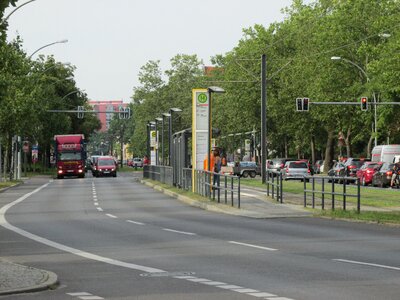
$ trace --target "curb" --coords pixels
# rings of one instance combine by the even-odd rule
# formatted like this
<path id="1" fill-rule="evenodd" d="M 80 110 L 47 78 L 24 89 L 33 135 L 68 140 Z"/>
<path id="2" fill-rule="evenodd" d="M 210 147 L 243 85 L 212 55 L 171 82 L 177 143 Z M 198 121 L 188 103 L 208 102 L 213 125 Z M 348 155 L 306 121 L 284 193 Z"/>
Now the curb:
<path id="1" fill-rule="evenodd" d="M 25 293 L 35 292 L 47 290 L 51 289 L 55 289 L 58 285 L 59 284 L 58 277 L 54 272 L 48 271 L 31 267 L 28 267 L 21 265 L 9 262 L 7 262 L 8 264 L 21 268 L 28 270 L 33 270 L 37 272 L 37 273 L 41 273 L 44 279 L 40 283 L 26 287 L 15 288 L 4 290 L 0 290 L 0 296 L 7 295 Z"/>
<path id="2" fill-rule="evenodd" d="M 2 188 L 0 189 L 0 193 L 4 192 L 9 189 L 12 188 L 16 187 L 23 184 L 23 182 L 19 182 L 14 185 L 7 187 Z"/>
<path id="3" fill-rule="evenodd" d="M 264 216 L 251 211 L 240 208 L 240 209 L 227 205 L 214 202 L 210 202 L 195 200 L 187 196 L 181 195 L 177 193 L 164 188 L 156 184 L 151 183 L 144 180 L 139 181 L 145 185 L 150 187 L 167 195 L 175 198 L 185 203 L 194 207 L 197 207 L 202 209 L 219 213 L 223 213 L 231 215 L 247 217 L 254 218 L 264 219 L 266 217 Z"/>

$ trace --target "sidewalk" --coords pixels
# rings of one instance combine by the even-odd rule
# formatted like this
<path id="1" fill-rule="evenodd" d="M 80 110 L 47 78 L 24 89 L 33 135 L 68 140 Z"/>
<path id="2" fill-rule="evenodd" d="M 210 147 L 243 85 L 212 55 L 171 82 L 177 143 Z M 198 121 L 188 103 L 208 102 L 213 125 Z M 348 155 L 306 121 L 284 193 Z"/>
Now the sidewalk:
<path id="1" fill-rule="evenodd" d="M 0 296 L 19 293 L 23 293 L 39 291 L 54 288 L 58 283 L 57 275 L 55 273 L 47 271 L 29 267 L 5 261 L 0 259 Z"/>

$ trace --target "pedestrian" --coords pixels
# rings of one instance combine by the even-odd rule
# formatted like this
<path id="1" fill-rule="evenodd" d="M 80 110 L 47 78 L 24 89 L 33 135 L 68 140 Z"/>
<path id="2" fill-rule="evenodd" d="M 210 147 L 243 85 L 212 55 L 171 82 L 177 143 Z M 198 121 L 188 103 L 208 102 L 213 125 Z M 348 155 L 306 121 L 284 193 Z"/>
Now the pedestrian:
<path id="1" fill-rule="evenodd" d="M 145 155 L 143 161 L 143 165 L 145 166 L 149 165 L 150 162 L 148 157 L 149 156 Z"/>
<path id="2" fill-rule="evenodd" d="M 395 184 L 397 178 L 398 178 L 400 171 L 400 163 L 395 163 L 392 170 L 393 171 L 391 180 L 390 187 L 393 188 Z"/>
<path id="3" fill-rule="evenodd" d="M 213 177 L 213 186 L 215 186 L 217 184 L 218 187 L 220 183 L 220 177 L 219 173 L 221 170 L 222 159 L 221 158 L 218 149 L 214 149 L 213 153 L 214 159 L 214 163 L 213 172 L 217 174 L 214 174 Z"/>

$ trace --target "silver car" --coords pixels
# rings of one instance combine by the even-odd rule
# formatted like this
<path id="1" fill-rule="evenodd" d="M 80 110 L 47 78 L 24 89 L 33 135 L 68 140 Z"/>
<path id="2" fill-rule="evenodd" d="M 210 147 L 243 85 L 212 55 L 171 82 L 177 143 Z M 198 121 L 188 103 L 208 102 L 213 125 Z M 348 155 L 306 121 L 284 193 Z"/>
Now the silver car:
<path id="1" fill-rule="evenodd" d="M 307 162 L 303 161 L 287 161 L 284 166 L 285 167 L 281 169 L 282 177 L 285 180 L 294 179 L 298 179 L 303 180 L 305 175 L 309 177 L 310 173 Z"/>

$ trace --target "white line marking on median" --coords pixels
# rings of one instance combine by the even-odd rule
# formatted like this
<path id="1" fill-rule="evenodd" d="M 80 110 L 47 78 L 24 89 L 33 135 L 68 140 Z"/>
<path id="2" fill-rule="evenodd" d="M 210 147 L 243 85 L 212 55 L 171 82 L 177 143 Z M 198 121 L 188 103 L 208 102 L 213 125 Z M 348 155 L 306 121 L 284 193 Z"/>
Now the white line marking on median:
<path id="1" fill-rule="evenodd" d="M 273 251 L 278 251 L 278 249 L 277 249 L 266 247 L 255 245 L 244 243 L 232 241 L 229 241 L 229 243 L 239 245 L 255 248 L 264 250 Z"/>
<path id="2" fill-rule="evenodd" d="M 111 218 L 119 218 L 116 216 L 111 214 L 107 214 L 105 215 Z"/>
<path id="3" fill-rule="evenodd" d="M 146 225 L 143 223 L 130 220 L 125 221 L 131 223 L 138 225 Z"/>
<path id="4" fill-rule="evenodd" d="M 176 233 L 188 235 L 196 235 L 196 233 L 187 232 L 175 230 L 166 228 L 163 228 L 162 230 Z"/>
<path id="5" fill-rule="evenodd" d="M 353 264 L 364 265 L 369 266 L 382 268 L 394 270 L 400 271 L 400 267 L 396 267 L 384 265 L 376 264 L 372 263 L 368 263 L 364 262 L 356 261 L 341 259 L 333 259 L 333 261 L 337 261 L 340 262 Z"/>

